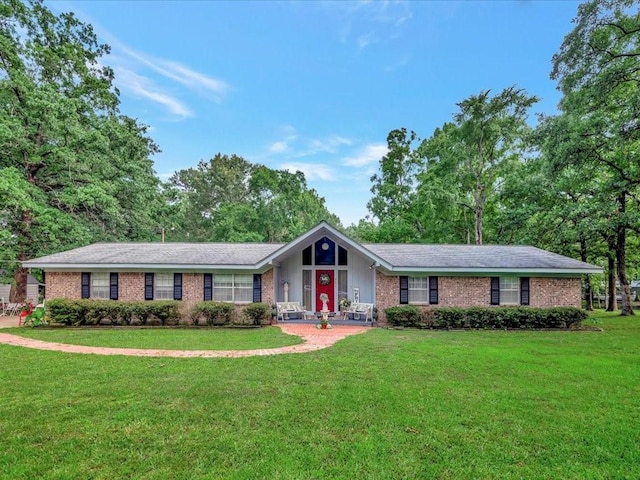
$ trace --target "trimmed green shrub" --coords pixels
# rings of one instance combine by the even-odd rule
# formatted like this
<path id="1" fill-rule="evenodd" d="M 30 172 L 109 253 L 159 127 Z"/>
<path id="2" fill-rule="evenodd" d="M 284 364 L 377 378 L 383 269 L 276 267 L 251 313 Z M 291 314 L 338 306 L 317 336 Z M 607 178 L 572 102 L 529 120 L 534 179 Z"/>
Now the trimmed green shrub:
<path id="1" fill-rule="evenodd" d="M 418 327 L 421 322 L 421 316 L 417 307 L 413 305 L 404 305 L 400 306 L 390 307 L 384 310 L 389 324 L 394 326 L 411 327 Z"/>
<path id="2" fill-rule="evenodd" d="M 206 301 L 202 302 L 199 302 L 193 309 L 191 314 L 192 324 L 197 325 L 203 321 L 210 326 L 217 326 L 230 325 L 232 322 L 235 306 L 230 303 L 210 301 Z"/>
<path id="3" fill-rule="evenodd" d="M 587 314 L 582 310 L 570 307 L 548 308 L 516 307 L 486 308 L 480 307 L 472 308 L 433 308 L 434 324 L 436 328 L 458 329 L 463 328 L 490 329 L 521 329 L 544 328 L 568 328 L 578 325 L 587 318 Z"/>
<path id="4" fill-rule="evenodd" d="M 266 303 L 250 303 L 244 308 L 243 312 L 243 316 L 247 318 L 250 324 L 257 325 L 266 325 L 270 324 L 272 310 L 270 305 Z"/>
<path id="5" fill-rule="evenodd" d="M 133 302 L 105 300 L 77 300 L 55 299 L 47 302 L 50 321 L 66 325 L 133 325 L 137 324 L 146 325 L 152 322 L 164 325 L 177 324 L 181 317 L 179 310 L 179 301 L 155 301 Z"/>

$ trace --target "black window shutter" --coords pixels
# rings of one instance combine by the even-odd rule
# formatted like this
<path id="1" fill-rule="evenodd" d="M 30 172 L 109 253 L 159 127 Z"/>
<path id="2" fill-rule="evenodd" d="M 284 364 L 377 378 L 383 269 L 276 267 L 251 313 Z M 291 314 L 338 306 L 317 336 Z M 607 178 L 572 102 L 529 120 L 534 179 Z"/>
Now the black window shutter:
<path id="1" fill-rule="evenodd" d="M 174 273 L 174 278 L 173 299 L 176 300 L 182 300 L 182 288 L 183 282 L 182 273 Z"/>
<path id="2" fill-rule="evenodd" d="M 81 298 L 85 299 L 90 298 L 90 286 L 91 274 L 88 272 L 82 272 L 81 275 Z"/>
<path id="3" fill-rule="evenodd" d="M 530 305 L 530 280 L 527 276 L 520 279 L 520 305 Z"/>
<path id="4" fill-rule="evenodd" d="M 211 301 L 212 299 L 212 274 L 210 273 L 205 273 L 204 276 L 204 290 L 203 297 L 204 301 Z"/>
<path id="5" fill-rule="evenodd" d="M 499 277 L 491 277 L 490 303 L 492 305 L 500 305 L 500 281 Z"/>
<path id="6" fill-rule="evenodd" d="M 434 277 L 429 277 L 429 303 L 432 304 L 438 304 L 438 277 L 436 276 L 432 276 Z"/>
<path id="7" fill-rule="evenodd" d="M 154 274 L 152 273 L 145 273 L 145 300 L 153 300 L 154 282 Z"/>
<path id="8" fill-rule="evenodd" d="M 110 283 L 109 298 L 112 300 L 118 300 L 118 280 L 119 280 L 117 272 L 111 272 L 110 275 Z"/>
<path id="9" fill-rule="evenodd" d="M 409 297 L 408 292 L 409 294 L 408 283 L 408 276 L 400 276 L 399 278 L 400 296 L 399 303 L 402 304 L 408 304 L 409 302 Z"/>
<path id="10" fill-rule="evenodd" d="M 261 293 L 262 289 L 262 275 L 260 274 L 254 274 L 253 277 L 253 302 L 260 302 L 262 301 L 262 297 Z"/>

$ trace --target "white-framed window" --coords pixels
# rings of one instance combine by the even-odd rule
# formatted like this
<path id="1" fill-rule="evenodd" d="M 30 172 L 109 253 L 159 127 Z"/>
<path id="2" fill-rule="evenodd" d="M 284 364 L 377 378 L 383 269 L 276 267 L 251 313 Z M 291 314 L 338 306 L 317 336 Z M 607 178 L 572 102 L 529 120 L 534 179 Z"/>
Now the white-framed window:
<path id="1" fill-rule="evenodd" d="M 154 280 L 154 299 L 161 300 L 173 300 L 174 277 L 173 273 L 156 273 Z"/>
<path id="2" fill-rule="evenodd" d="M 429 302 L 429 286 L 428 277 L 408 277 L 408 297 L 409 303 L 428 304 Z"/>
<path id="3" fill-rule="evenodd" d="M 90 298 L 95 299 L 110 299 L 110 276 L 109 272 L 92 272 L 91 275 L 91 283 Z"/>
<path id="4" fill-rule="evenodd" d="M 500 277 L 500 305 L 518 305 L 520 302 L 520 279 L 516 277 Z"/>
<path id="5" fill-rule="evenodd" d="M 238 303 L 251 302 L 253 299 L 253 274 L 213 274 L 213 300 L 217 301 Z"/>

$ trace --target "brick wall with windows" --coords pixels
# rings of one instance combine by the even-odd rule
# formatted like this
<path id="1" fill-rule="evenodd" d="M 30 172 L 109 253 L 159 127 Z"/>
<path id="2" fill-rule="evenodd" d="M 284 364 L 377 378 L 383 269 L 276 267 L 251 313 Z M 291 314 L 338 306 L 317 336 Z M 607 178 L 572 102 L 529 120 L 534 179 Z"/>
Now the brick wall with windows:
<path id="1" fill-rule="evenodd" d="M 491 277 L 438 277 L 438 307 L 490 307 L 490 300 Z M 542 278 L 530 277 L 530 307 L 553 307 L 568 306 L 581 308 L 581 280 L 577 278 Z M 399 293 L 400 289 L 398 276 L 387 276 L 377 271 L 376 280 L 376 306 L 378 310 L 378 323 L 386 323 L 384 312 L 386 308 L 399 305 Z M 419 308 L 431 308 L 428 306 L 422 306 Z"/>

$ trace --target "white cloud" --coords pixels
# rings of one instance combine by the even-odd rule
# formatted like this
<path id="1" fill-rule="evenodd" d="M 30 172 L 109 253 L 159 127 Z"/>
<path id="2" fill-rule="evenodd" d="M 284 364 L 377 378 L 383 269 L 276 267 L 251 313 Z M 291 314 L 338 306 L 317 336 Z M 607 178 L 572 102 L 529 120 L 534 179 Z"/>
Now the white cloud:
<path id="1" fill-rule="evenodd" d="M 270 145 L 269 150 L 272 153 L 282 153 L 286 152 L 289 148 L 287 142 L 283 141 L 277 141 Z"/>
<path id="2" fill-rule="evenodd" d="M 321 3 L 322 8 L 331 15 L 338 17 L 337 22 L 339 26 L 337 34 L 339 41 L 345 45 L 352 41 L 362 50 L 375 43 L 383 43 L 390 39 L 398 38 L 401 30 L 412 18 L 411 3 L 406 1 L 362 1 L 356 2 L 330 1 Z"/>
<path id="3" fill-rule="evenodd" d="M 323 165 L 310 163 L 304 163 L 293 162 L 289 163 L 281 164 L 281 168 L 289 171 L 293 173 L 300 171 L 304 173 L 306 179 L 309 180 L 317 179 L 327 181 L 332 181 L 336 180 L 334 173 L 327 165 Z"/>
<path id="4" fill-rule="evenodd" d="M 348 166 L 361 167 L 377 162 L 388 153 L 388 147 L 384 144 L 371 144 L 363 147 L 360 152 L 353 156 L 344 158 L 343 163 Z"/>
<path id="5" fill-rule="evenodd" d="M 365 48 L 374 41 L 374 37 L 373 33 L 367 33 L 369 34 L 362 35 L 358 37 L 357 42 L 358 47 L 361 49 Z"/>
<path id="6" fill-rule="evenodd" d="M 337 135 L 332 135 L 321 139 L 313 139 L 309 141 L 307 150 L 299 155 L 302 156 L 307 156 L 316 154 L 321 152 L 332 153 L 336 153 L 342 145 L 351 145 L 352 141 L 348 138 Z"/>
<path id="7" fill-rule="evenodd" d="M 177 99 L 162 91 L 149 79 L 123 67 L 115 67 L 116 75 L 116 83 L 121 90 L 126 90 L 140 97 L 148 99 L 165 107 L 174 115 L 184 118 L 193 116 L 192 111 L 184 104 Z"/>
<path id="8" fill-rule="evenodd" d="M 212 95 L 216 102 L 221 102 L 222 98 L 229 92 L 230 86 L 225 82 L 206 75 L 191 69 L 177 62 L 169 60 L 154 58 L 136 51 L 126 46 L 122 46 L 122 51 L 139 62 L 164 76 L 184 85 L 193 90 L 200 92 L 204 92 Z"/>

